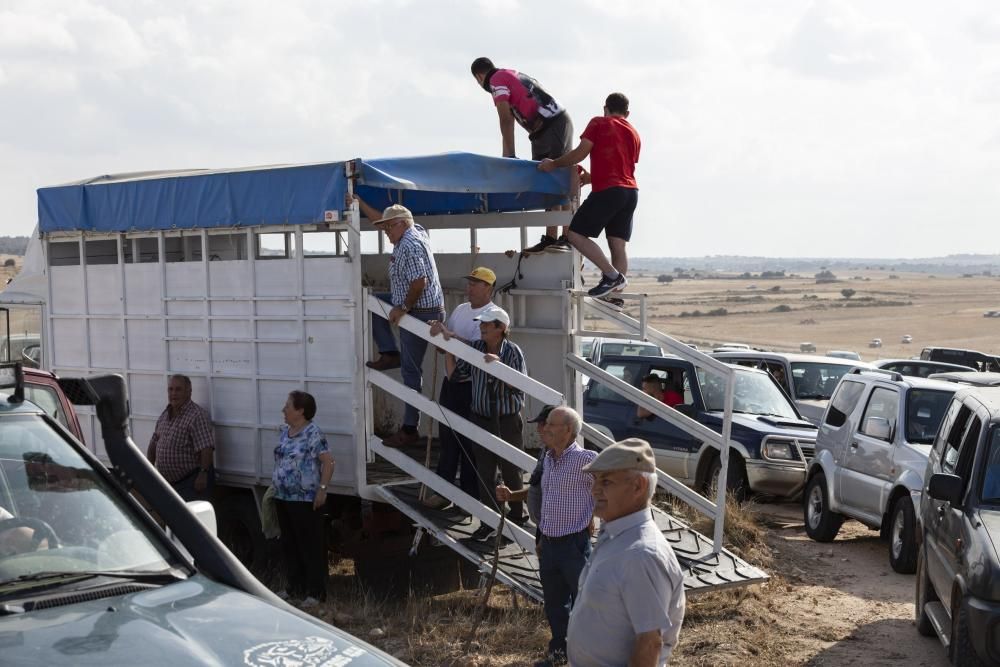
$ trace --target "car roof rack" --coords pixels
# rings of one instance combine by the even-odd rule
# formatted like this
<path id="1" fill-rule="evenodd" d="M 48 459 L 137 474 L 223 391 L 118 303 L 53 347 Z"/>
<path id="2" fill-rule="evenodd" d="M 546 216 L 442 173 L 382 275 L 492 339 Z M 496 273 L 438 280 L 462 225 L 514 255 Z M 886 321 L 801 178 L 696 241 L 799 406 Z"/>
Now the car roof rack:
<path id="1" fill-rule="evenodd" d="M 851 369 L 850 374 L 875 373 L 884 374 L 889 376 L 892 381 L 901 381 L 905 378 L 901 373 L 887 369 L 856 367 Z"/>
<path id="2" fill-rule="evenodd" d="M 24 376 L 22 362 L 6 362 L 0 363 L 0 389 L 14 388 L 14 392 L 6 399 L 11 403 L 22 403 L 24 400 Z"/>

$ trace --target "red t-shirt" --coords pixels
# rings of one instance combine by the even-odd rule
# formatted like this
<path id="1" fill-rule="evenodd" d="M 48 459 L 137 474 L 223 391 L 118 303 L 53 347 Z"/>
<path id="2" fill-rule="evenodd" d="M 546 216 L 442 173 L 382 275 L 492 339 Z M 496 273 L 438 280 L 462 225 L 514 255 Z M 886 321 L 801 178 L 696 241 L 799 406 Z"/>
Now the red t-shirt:
<path id="1" fill-rule="evenodd" d="M 669 389 L 663 392 L 662 402 L 668 406 L 673 407 L 684 403 L 684 397 L 679 392 Z"/>
<path id="2" fill-rule="evenodd" d="M 592 193 L 612 187 L 638 188 L 634 175 L 634 168 L 639 159 L 640 139 L 637 132 L 625 118 L 614 116 L 592 118 L 580 137 L 593 143 L 590 157 Z"/>

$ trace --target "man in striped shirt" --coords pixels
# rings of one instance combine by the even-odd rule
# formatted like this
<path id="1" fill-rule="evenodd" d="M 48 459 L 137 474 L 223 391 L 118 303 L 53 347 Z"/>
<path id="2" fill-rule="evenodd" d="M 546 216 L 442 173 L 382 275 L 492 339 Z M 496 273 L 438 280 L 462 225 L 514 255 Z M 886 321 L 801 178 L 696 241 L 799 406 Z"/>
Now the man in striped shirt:
<path id="1" fill-rule="evenodd" d="M 384 232 L 394 246 L 389 265 L 390 293 L 376 295 L 383 301 L 392 302 L 386 318 L 372 315 L 372 334 L 380 353 L 379 360 L 366 362 L 367 367 L 383 371 L 401 366 L 402 380 L 406 386 L 418 392 L 422 392 L 422 365 L 427 346 L 426 340 L 405 330 L 400 331 L 398 347 L 391 329 L 406 313 L 425 322 L 444 319 L 444 300 L 437 269 L 428 234 L 422 226 L 415 224 L 412 214 L 406 207 L 397 204 L 387 207 L 382 214 L 355 195 L 347 198 L 358 202 L 362 213 L 380 230 Z M 418 430 L 419 410 L 406 403 L 401 431 L 384 439 L 386 446 L 399 447 L 415 444 L 419 441 Z"/>
<path id="2" fill-rule="evenodd" d="M 471 376 L 472 390 L 471 417 L 475 424 L 518 448 L 523 448 L 521 412 L 524 400 L 523 392 L 502 382 L 484 371 L 462 360 L 449 364 L 449 376 L 452 381 L 459 381 L 467 375 Z M 494 307 L 479 314 L 475 319 L 479 321 L 481 339 L 472 343 L 475 349 L 485 353 L 484 359 L 487 363 L 500 362 L 521 373 L 527 373 L 523 351 L 508 338 L 509 316 L 501 307 Z M 480 497 L 484 502 L 495 497 L 494 488 L 498 466 L 505 484 L 516 491 L 523 488 L 522 472 L 517 466 L 482 446 L 477 446 L 474 455 L 480 486 Z M 511 503 L 508 519 L 522 525 L 526 520 L 523 500 Z M 484 523 L 473 535 L 473 539 L 486 539 L 493 530 Z M 503 512 L 502 503 L 496 509 Z"/>
<path id="3" fill-rule="evenodd" d="M 582 423 L 580 415 L 570 407 L 556 407 L 548 414 L 542 436 L 546 451 L 543 459 L 542 484 L 542 504 L 536 548 L 539 559 L 539 574 L 543 590 L 544 609 L 552 634 L 546 659 L 536 663 L 536 667 L 566 664 L 566 640 L 570 609 L 576 599 L 579 576 L 591 552 L 591 533 L 595 502 L 591 492 L 593 476 L 582 469 L 598 455 L 583 448 L 576 442 Z M 527 491 L 513 491 L 505 485 L 496 487 L 497 500 L 509 500 L 526 497 Z"/>

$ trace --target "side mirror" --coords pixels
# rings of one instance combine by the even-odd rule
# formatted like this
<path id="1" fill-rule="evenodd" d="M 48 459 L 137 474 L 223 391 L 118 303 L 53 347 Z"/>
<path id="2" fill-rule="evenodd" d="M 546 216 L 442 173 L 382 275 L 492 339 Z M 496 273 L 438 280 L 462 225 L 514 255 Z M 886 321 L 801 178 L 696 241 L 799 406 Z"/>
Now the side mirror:
<path id="1" fill-rule="evenodd" d="M 877 439 L 886 440 L 890 440 L 891 428 L 889 421 L 882 417 L 873 416 L 868 418 L 865 422 L 864 434 Z"/>
<path id="2" fill-rule="evenodd" d="M 936 473 L 931 476 L 928 486 L 928 495 L 933 499 L 950 503 L 952 507 L 960 507 L 963 488 L 963 481 L 959 476 L 950 474 L 940 473 Z"/>

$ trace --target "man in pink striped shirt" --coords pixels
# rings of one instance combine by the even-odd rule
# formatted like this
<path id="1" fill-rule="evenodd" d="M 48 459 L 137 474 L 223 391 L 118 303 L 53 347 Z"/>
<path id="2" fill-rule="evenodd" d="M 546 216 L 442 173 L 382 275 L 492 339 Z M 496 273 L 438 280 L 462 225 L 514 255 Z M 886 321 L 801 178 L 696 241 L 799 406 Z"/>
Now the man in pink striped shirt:
<path id="1" fill-rule="evenodd" d="M 579 576 L 591 551 L 591 531 L 594 503 L 591 491 L 593 477 L 581 469 L 598 455 L 583 448 L 576 442 L 582 423 L 580 415 L 570 407 L 554 408 L 547 417 L 541 439 L 546 447 L 542 475 L 542 503 L 536 549 L 539 559 L 539 574 L 543 589 L 544 609 L 552 634 L 546 659 L 536 663 L 536 667 L 566 664 L 566 636 L 570 609 L 576 597 Z M 514 491 L 502 485 L 495 490 L 499 501 L 523 500 L 528 490 Z"/>

